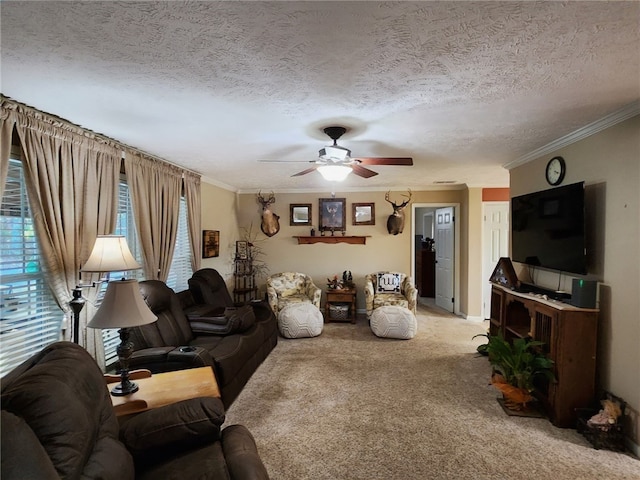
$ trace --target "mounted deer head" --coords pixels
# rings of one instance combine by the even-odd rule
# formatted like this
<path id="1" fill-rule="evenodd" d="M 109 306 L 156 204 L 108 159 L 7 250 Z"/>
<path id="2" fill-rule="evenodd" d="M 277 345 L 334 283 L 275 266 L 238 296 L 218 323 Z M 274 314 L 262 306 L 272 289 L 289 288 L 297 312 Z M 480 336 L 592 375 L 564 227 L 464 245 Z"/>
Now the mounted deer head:
<path id="1" fill-rule="evenodd" d="M 404 207 L 409 203 L 411 199 L 412 193 L 410 189 L 408 189 L 408 195 L 402 195 L 407 199 L 399 205 L 389 200 L 390 191 L 385 194 L 385 200 L 391 204 L 393 209 L 393 213 L 388 217 L 387 224 L 387 229 L 389 234 L 396 235 L 403 232 L 405 218 Z"/>
<path id="2" fill-rule="evenodd" d="M 262 212 L 261 229 L 263 233 L 269 237 L 271 237 L 278 233 L 280 229 L 279 220 L 280 217 L 273 212 L 270 207 L 275 201 L 275 196 L 273 192 L 271 192 L 269 198 L 265 200 L 260 191 L 257 195 L 257 200 L 262 206 Z"/>

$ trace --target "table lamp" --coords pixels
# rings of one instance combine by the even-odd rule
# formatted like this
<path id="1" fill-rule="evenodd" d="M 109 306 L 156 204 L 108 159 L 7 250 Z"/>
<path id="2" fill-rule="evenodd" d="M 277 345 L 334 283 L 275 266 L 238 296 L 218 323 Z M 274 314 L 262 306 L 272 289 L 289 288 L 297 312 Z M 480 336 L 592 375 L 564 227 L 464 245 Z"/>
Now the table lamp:
<path id="1" fill-rule="evenodd" d="M 129 341 L 129 328 L 152 323 L 158 319 L 145 303 L 140 292 L 138 281 L 133 279 L 123 279 L 110 282 L 101 305 L 92 320 L 88 323 L 88 327 L 105 329 L 118 328 L 121 342 L 118 346 L 116 351 L 119 359 L 121 383 L 117 385 L 110 391 L 113 396 L 123 396 L 138 391 L 138 385 L 129 380 L 129 360 L 133 350 L 133 343 Z"/>

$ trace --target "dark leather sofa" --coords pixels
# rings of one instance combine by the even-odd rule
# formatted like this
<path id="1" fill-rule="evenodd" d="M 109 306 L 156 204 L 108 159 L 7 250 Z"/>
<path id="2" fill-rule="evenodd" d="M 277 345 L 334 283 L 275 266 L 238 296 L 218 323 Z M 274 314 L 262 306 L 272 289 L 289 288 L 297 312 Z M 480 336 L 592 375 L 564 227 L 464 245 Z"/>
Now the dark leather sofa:
<path id="1" fill-rule="evenodd" d="M 16 368 L 1 380 L 1 476 L 2 480 L 97 479 L 107 480 L 152 479 L 216 479 L 257 480 L 268 479 L 268 474 L 258 454 L 253 437 L 243 425 L 223 427 L 225 409 L 218 398 L 196 398 L 140 413 L 120 425 L 115 415 L 102 372 L 87 351 L 71 342 L 58 342 L 46 348 Z"/>
<path id="2" fill-rule="evenodd" d="M 140 281 L 140 289 L 147 304 L 158 317 L 157 322 L 130 330 L 135 349 L 130 362 L 131 368 L 145 368 L 157 372 L 211 365 L 214 370 L 225 408 L 230 406 L 251 376 L 276 345 L 278 336 L 277 321 L 266 302 L 258 301 L 242 306 L 234 306 L 223 279 L 214 271 L 219 277 L 216 284 L 218 293 L 214 298 L 215 304 L 198 304 L 190 291 L 176 293 L 162 282 L 154 280 Z"/>

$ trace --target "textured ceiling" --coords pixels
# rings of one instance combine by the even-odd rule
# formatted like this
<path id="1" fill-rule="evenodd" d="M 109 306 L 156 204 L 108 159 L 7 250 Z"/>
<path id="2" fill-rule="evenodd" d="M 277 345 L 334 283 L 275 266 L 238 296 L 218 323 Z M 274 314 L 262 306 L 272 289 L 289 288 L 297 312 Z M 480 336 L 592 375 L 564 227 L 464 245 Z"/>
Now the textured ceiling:
<path id="1" fill-rule="evenodd" d="M 5 95 L 198 172 L 209 178 L 245 192 L 260 189 L 375 189 L 389 187 L 431 188 L 436 181 L 451 181 L 472 186 L 508 186 L 508 174 L 503 165 L 603 117 L 640 98 L 640 4 L 636 2 L 62 2 L 5 1 L 0 2 L 2 51 L 1 90 Z M 293 174 L 308 167 L 322 146 L 331 143 L 320 128 L 338 123 L 351 129 L 339 142 L 358 156 L 413 156 L 414 167 L 370 167 L 380 174 L 367 180 L 351 175 L 340 188 L 325 182 L 318 173 L 292 178 Z M 268 159 L 294 163 L 266 163 Z"/>

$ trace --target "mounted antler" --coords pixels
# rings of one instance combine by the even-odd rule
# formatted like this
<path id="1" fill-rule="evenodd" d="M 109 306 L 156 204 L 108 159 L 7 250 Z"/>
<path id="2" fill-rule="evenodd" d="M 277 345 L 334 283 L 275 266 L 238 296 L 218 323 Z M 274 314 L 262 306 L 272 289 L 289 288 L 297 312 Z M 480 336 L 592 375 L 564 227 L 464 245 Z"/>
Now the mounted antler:
<path id="1" fill-rule="evenodd" d="M 408 195 L 402 195 L 407 199 L 399 205 L 389 199 L 390 195 L 390 191 L 386 192 L 385 196 L 385 200 L 391 204 L 394 212 L 388 217 L 387 224 L 387 229 L 389 234 L 396 235 L 403 232 L 405 218 L 404 207 L 409 204 L 413 193 L 408 188 Z"/>
<path id="2" fill-rule="evenodd" d="M 262 214 L 261 229 L 263 233 L 269 237 L 274 236 L 280 230 L 279 219 L 280 217 L 273 212 L 270 207 L 275 201 L 275 196 L 273 190 L 270 194 L 269 198 L 265 200 L 260 191 L 257 195 L 257 200 L 262 206 Z"/>

